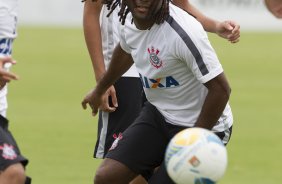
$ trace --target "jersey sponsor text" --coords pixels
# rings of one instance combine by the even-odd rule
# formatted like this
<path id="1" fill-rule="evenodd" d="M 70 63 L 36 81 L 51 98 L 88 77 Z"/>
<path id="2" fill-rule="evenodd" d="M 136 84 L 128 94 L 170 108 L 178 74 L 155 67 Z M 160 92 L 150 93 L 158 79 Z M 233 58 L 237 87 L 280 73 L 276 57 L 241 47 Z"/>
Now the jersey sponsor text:
<path id="1" fill-rule="evenodd" d="M 142 84 L 144 88 L 167 88 L 179 86 L 179 82 L 172 76 L 167 76 L 162 78 L 152 79 L 145 76 L 142 76 L 140 73 L 139 75 L 141 79 L 142 83 Z"/>

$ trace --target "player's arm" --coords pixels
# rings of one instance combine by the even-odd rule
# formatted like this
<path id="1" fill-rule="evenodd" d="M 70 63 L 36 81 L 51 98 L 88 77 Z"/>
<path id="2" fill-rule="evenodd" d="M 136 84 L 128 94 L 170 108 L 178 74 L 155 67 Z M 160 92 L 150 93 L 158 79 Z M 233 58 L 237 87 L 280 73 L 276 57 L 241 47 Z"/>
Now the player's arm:
<path id="1" fill-rule="evenodd" d="M 89 1 L 85 1 L 84 8 L 83 19 L 83 23 L 84 35 L 89 54 L 91 59 L 92 65 L 94 71 L 96 82 L 99 81 L 104 74 L 106 69 L 105 68 L 102 46 L 102 42 L 100 24 L 100 20 L 99 20 L 102 7 L 101 0 L 96 0 L 95 2 L 91 0 L 87 0 Z M 115 107 L 117 107 L 118 101 L 116 96 L 116 92 L 114 86 L 110 86 L 110 87 L 107 93 L 108 96 L 104 102 L 101 106 L 100 109 L 104 111 L 111 112 L 115 111 Z M 110 107 L 110 104 L 109 99 L 111 99 L 111 104 L 114 104 L 114 107 Z"/>
<path id="2" fill-rule="evenodd" d="M 264 1 L 267 8 L 276 18 L 282 18 L 282 0 L 266 0 Z"/>
<path id="3" fill-rule="evenodd" d="M 105 99 L 106 100 L 107 100 L 105 96 L 107 96 L 107 90 L 110 86 L 114 84 L 116 80 L 117 80 L 132 66 L 133 62 L 131 55 L 127 53 L 121 48 L 120 44 L 118 44 L 115 49 L 108 69 L 105 73 L 105 74 L 97 84 L 96 88 L 89 93 L 84 99 L 82 103 L 83 108 L 86 109 L 87 105 L 88 104 L 92 109 L 92 113 L 95 117 L 96 113 L 97 115 L 98 109 Z M 112 107 L 107 107 L 110 108 L 114 108 Z"/>
<path id="4" fill-rule="evenodd" d="M 11 57 L 5 56 L 1 56 L 0 54 L 0 91 L 6 84 L 6 83 L 11 81 L 12 80 L 17 80 L 18 78 L 18 76 L 17 75 L 12 73 L 8 71 L 7 71 L 9 67 L 10 66 L 16 63 L 15 62 Z"/>
<path id="5" fill-rule="evenodd" d="M 101 0 L 97 0 L 96 2 L 92 2 L 92 0 L 87 0 L 89 1 L 85 1 L 84 7 L 83 18 L 83 23 L 84 35 L 87 47 L 91 60 L 96 80 L 97 81 L 102 77 L 105 71 L 105 67 L 103 54 L 102 47 L 102 42 L 100 24 L 99 20 L 102 7 Z"/>
<path id="6" fill-rule="evenodd" d="M 207 88 L 208 89 L 208 93 L 204 102 L 201 112 L 197 121 L 195 125 L 195 127 L 200 127 L 208 129 L 212 129 L 213 125 L 214 127 L 215 125 L 222 114 L 224 110 L 226 105 L 228 102 L 231 91 L 230 87 L 224 73 L 221 73 L 221 74 L 204 84 Z"/>
<path id="7" fill-rule="evenodd" d="M 196 18 L 203 26 L 206 31 L 213 33 L 215 33 L 221 37 L 222 37 L 228 40 L 232 43 L 235 43 L 239 41 L 240 35 L 240 25 L 239 25 L 234 21 L 229 20 L 220 22 L 211 18 L 206 16 L 202 13 L 189 2 L 189 0 L 173 0 L 174 4 L 188 12 Z"/>

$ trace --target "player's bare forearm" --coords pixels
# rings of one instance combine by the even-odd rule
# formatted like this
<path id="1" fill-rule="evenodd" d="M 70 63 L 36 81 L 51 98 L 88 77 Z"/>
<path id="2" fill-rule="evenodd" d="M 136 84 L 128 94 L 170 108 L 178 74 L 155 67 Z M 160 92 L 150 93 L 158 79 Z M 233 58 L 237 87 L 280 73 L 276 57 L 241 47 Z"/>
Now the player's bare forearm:
<path id="1" fill-rule="evenodd" d="M 282 19 L 282 0 L 264 0 L 266 6 L 269 11 L 277 18 L 278 18 Z"/>
<path id="2" fill-rule="evenodd" d="M 99 19 L 102 6 L 100 0 L 98 2 L 86 1 L 84 5 L 83 20 L 83 24 L 84 34 L 85 40 L 91 60 L 93 68 L 95 75 L 96 81 L 100 80 L 105 71 L 104 57 L 103 56 L 102 45 L 101 32 Z"/>
<path id="3" fill-rule="evenodd" d="M 206 32 L 216 33 L 219 36 L 226 39 L 232 43 L 236 43 L 239 41 L 240 33 L 240 25 L 235 22 L 236 21 L 229 20 L 223 21 L 221 22 L 206 16 L 190 3 L 189 0 L 173 0 L 173 3 L 177 6 L 183 9 L 188 12 L 196 18 L 202 25 Z"/>
<path id="4" fill-rule="evenodd" d="M 223 111 L 225 107 L 228 102 L 231 91 L 227 80 L 223 72 L 222 74 L 221 74 L 205 84 L 205 85 L 208 89 L 208 93 L 206 97 L 205 101 L 198 119 L 195 125 L 195 127 L 200 127 L 208 129 L 212 129 L 217 122 Z"/>
<path id="5" fill-rule="evenodd" d="M 173 4 L 174 4 L 179 7 L 190 13 L 192 15 L 201 23 L 206 31 L 215 33 L 216 31 L 216 24 L 219 22 L 206 16 L 202 13 L 189 2 L 189 0 L 173 0 Z"/>

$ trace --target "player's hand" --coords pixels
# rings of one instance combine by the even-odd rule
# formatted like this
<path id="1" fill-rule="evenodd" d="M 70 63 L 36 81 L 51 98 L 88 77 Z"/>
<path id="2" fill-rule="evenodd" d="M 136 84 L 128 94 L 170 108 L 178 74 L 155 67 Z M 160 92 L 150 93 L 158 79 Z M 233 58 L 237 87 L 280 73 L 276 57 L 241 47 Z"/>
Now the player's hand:
<path id="1" fill-rule="evenodd" d="M 0 59 L 0 91 L 6 84 L 6 83 L 11 81 L 12 80 L 18 80 L 18 76 L 15 74 L 8 71 L 8 69 L 11 65 L 16 64 L 16 60 L 15 62 L 11 57 L 7 56 L 1 56 Z"/>
<path id="2" fill-rule="evenodd" d="M 239 42 L 240 34 L 240 25 L 233 21 L 228 20 L 228 21 L 219 22 L 216 27 L 216 32 L 219 36 L 224 38 L 231 42 L 231 43 L 235 43 Z"/>
<path id="3" fill-rule="evenodd" d="M 97 114 L 99 107 L 102 102 L 102 95 L 97 94 L 96 90 L 94 89 L 88 93 L 84 98 L 82 102 L 81 102 L 83 109 L 87 109 L 87 104 L 91 107 L 92 111 L 92 115 L 95 116 Z"/>
<path id="4" fill-rule="evenodd" d="M 82 106 L 85 110 L 87 108 L 87 104 L 91 107 L 92 111 L 92 115 L 95 116 L 98 112 L 99 108 L 100 109 L 107 112 L 113 112 L 115 111 L 117 106 L 118 106 L 117 101 L 115 90 L 113 86 L 111 86 L 104 94 L 100 94 L 96 92 L 98 91 L 95 89 L 89 92 L 85 97 L 82 102 Z M 113 107 L 111 107 L 109 101 L 109 97 L 111 97 L 112 101 Z"/>
<path id="5" fill-rule="evenodd" d="M 114 86 L 111 86 L 106 92 L 102 99 L 102 105 L 101 103 L 100 108 L 102 111 L 109 112 L 114 112 L 118 106 L 117 100 L 116 93 Z"/>

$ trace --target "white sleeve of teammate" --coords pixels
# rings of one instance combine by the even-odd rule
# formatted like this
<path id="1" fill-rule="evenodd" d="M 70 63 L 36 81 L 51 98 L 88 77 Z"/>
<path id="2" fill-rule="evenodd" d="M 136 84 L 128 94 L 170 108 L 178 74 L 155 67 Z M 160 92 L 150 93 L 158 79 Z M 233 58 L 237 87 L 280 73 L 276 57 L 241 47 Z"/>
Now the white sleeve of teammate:
<path id="1" fill-rule="evenodd" d="M 120 45 L 121 47 L 126 53 L 131 54 L 131 50 L 127 44 L 125 38 L 125 26 L 120 24 L 118 27 L 118 32 L 120 41 Z"/>

